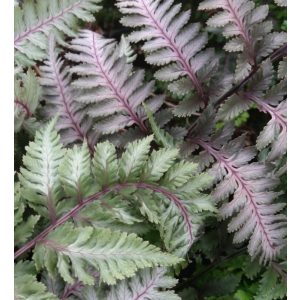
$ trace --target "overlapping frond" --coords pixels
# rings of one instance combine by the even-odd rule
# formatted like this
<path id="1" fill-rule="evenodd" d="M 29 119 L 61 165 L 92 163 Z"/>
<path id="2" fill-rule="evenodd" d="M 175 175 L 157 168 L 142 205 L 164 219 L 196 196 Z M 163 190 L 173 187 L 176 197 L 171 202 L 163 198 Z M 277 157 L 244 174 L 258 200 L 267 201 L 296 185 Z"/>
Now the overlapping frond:
<path id="1" fill-rule="evenodd" d="M 109 300 L 135 300 L 139 299 L 158 300 L 162 299 L 175 300 L 179 300 L 182 299 L 173 292 L 175 291 L 168 291 L 165 289 L 171 289 L 176 285 L 177 281 L 171 277 L 166 275 L 166 270 L 162 268 L 157 268 L 153 269 L 146 269 L 138 273 L 136 276 L 129 280 L 122 281 L 117 285 L 111 289 L 106 299 Z"/>
<path id="2" fill-rule="evenodd" d="M 131 125 L 136 124 L 144 133 L 148 131 L 143 121 L 147 118 L 145 112 L 141 104 L 145 101 L 153 112 L 159 109 L 163 102 L 163 96 L 152 97 L 154 82 L 143 84 L 144 72 L 143 70 L 134 71 L 132 65 L 126 63 L 126 57 L 119 57 L 119 52 L 116 44 L 113 40 L 107 39 L 96 33 L 88 30 L 80 31 L 78 38 L 74 39 L 71 44 L 71 49 L 80 54 L 70 53 L 66 55 L 69 59 L 80 64 L 71 69 L 73 73 L 77 73 L 81 78 L 73 82 L 73 86 L 82 92 L 76 99 L 82 103 L 89 104 L 89 115 L 95 118 L 101 118 L 94 127 L 100 134 L 111 134 Z"/>
<path id="3" fill-rule="evenodd" d="M 122 24 L 134 28 L 141 27 L 127 37 L 134 42 L 145 41 L 142 48 L 146 53 L 146 61 L 151 64 L 161 67 L 154 75 L 159 80 L 171 82 L 169 89 L 177 94 L 188 93 L 193 89 L 196 93 L 196 98 L 193 102 L 197 110 L 202 102 L 207 102 L 207 98 L 202 80 L 202 76 L 201 72 L 203 68 L 211 63 L 214 57 L 214 53 L 212 49 L 203 50 L 207 43 L 207 35 L 199 32 L 201 26 L 197 23 L 188 24 L 191 15 L 191 11 L 187 11 L 181 12 L 181 4 L 174 4 L 174 1 L 165 1 L 143 0 L 126 1 L 118 0 L 117 5 L 122 13 L 126 15 L 121 20 Z"/>
<path id="4" fill-rule="evenodd" d="M 85 284 L 94 284 L 94 277 L 87 272 L 87 266 L 91 266 L 100 272 L 100 277 L 103 282 L 110 284 L 115 284 L 117 279 L 124 279 L 127 277 L 132 277 L 138 269 L 147 267 L 158 266 L 168 266 L 177 264 L 181 260 L 170 254 L 161 252 L 160 249 L 144 241 L 134 234 L 129 234 L 116 231 L 114 232 L 108 229 L 94 229 L 91 227 L 84 227 L 76 228 L 70 223 L 66 223 L 48 235 L 46 239 L 41 241 L 35 249 L 34 258 L 38 268 L 46 267 L 52 275 L 56 268 L 66 282 L 72 283 L 74 280 L 70 272 L 70 266 L 76 277 Z"/>
<path id="5" fill-rule="evenodd" d="M 207 22 L 208 25 L 212 27 L 223 27 L 223 35 L 229 40 L 224 47 L 225 50 L 231 52 L 243 52 L 238 55 L 236 69 L 236 80 L 241 80 L 247 76 L 251 70 L 260 60 L 268 55 L 285 43 L 286 43 L 286 32 L 273 32 L 273 25 L 271 21 L 266 20 L 269 10 L 268 5 L 255 6 L 255 2 L 248 0 L 205 0 L 200 3 L 199 8 L 201 10 L 210 10 L 221 9 L 221 11 L 213 15 Z"/>
<path id="6" fill-rule="evenodd" d="M 15 246 L 19 246 L 23 244 L 32 236 L 35 226 L 40 218 L 40 216 L 38 215 L 30 215 L 25 221 L 24 218 L 25 208 L 26 208 L 25 204 L 24 204 L 21 196 L 20 185 L 16 183 L 15 187 L 14 208 L 14 244 Z"/>
<path id="7" fill-rule="evenodd" d="M 32 300 L 59 300 L 55 295 L 50 293 L 46 290 L 46 286 L 42 283 L 37 281 L 35 269 L 33 262 L 25 261 L 20 261 L 15 265 L 14 276 L 14 299 L 17 300 L 31 299 Z"/>
<path id="8" fill-rule="evenodd" d="M 97 136 L 91 131 L 92 123 L 92 119 L 88 117 L 84 106 L 80 103 L 74 100 L 76 94 L 73 90 L 71 84 L 71 75 L 69 71 L 69 67 L 64 66 L 64 60 L 59 55 L 59 50 L 56 46 L 54 35 L 51 34 L 49 39 L 47 55 L 48 53 L 48 58 L 40 68 L 41 72 L 40 82 L 43 87 L 43 95 L 46 105 L 43 109 L 45 116 L 52 118 L 57 115 L 59 116 L 56 124 L 57 128 L 61 134 L 62 142 L 66 145 L 76 142 L 87 140 L 91 152 Z"/>
<path id="9" fill-rule="evenodd" d="M 71 36 L 75 36 L 74 28 L 76 28 L 76 23 L 77 19 L 89 22 L 94 20 L 92 13 L 97 11 L 101 8 L 98 5 L 102 0 L 67 0 L 63 1 L 57 0 L 24 0 L 20 6 L 15 6 L 15 33 L 14 46 L 17 51 L 15 55 L 15 60 L 22 64 L 32 64 L 34 60 L 41 60 L 45 58 L 45 53 L 47 42 L 47 38 L 51 30 L 53 30 L 58 38 L 61 33 Z"/>
<path id="10" fill-rule="evenodd" d="M 87 221 L 86 217 L 90 218 L 89 224 L 98 223 L 98 227 L 114 226 L 112 220 L 116 221 L 117 229 L 121 222 L 127 226 L 141 221 L 142 215 L 155 223 L 168 250 L 180 256 L 184 256 L 195 240 L 205 217 L 204 212 L 214 212 L 215 210 L 208 197 L 202 193 L 205 183 L 197 175 L 197 164 L 178 160 L 178 150 L 170 148 L 162 149 L 149 153 L 152 136 L 147 137 L 139 141 L 129 144 L 122 155 L 118 160 L 115 147 L 107 142 L 97 144 L 91 168 L 91 159 L 85 143 L 82 147 L 75 146 L 66 153 L 59 142 L 59 137 L 54 128 L 56 122 L 53 121 L 37 134 L 35 141 L 29 145 L 24 161 L 25 167 L 21 169 L 20 177 L 22 192 L 25 200 L 44 217 L 50 216 L 53 226 L 62 220 L 56 218 L 68 208 L 78 204 L 72 211 L 76 215 L 68 214 L 63 223 L 71 216 L 83 224 Z M 100 198 L 102 194 L 103 205 L 109 202 L 107 213 L 101 212 L 98 216 L 104 219 L 97 219 L 97 214 L 92 214 L 88 211 L 88 204 Z M 126 209 L 123 199 L 131 199 L 136 207 L 136 211 Z M 82 209 L 87 209 L 85 213 L 76 216 Z M 130 227 L 125 230 L 130 232 Z M 153 208 L 153 214 L 150 213 Z"/>
<path id="11" fill-rule="evenodd" d="M 212 194 L 213 199 L 217 202 L 227 200 L 220 208 L 220 212 L 224 218 L 233 217 L 228 226 L 229 232 L 234 232 L 234 243 L 240 243 L 250 238 L 248 249 L 249 254 L 253 257 L 260 256 L 261 261 L 265 262 L 271 260 L 278 255 L 280 251 L 284 246 L 284 238 L 286 233 L 285 222 L 286 217 L 279 212 L 284 208 L 285 204 L 273 201 L 280 195 L 274 190 L 277 185 L 277 180 L 270 175 L 270 170 L 268 166 L 261 163 L 251 162 L 256 155 L 256 150 L 252 147 L 244 147 L 244 137 L 241 136 L 232 140 L 232 136 L 234 127 L 229 125 L 214 133 L 214 117 L 212 111 L 207 110 L 201 121 L 194 131 L 194 136 L 190 138 L 190 142 L 199 145 L 202 149 L 199 155 L 200 168 L 203 169 L 210 167 L 209 173 L 215 180 L 216 186 Z"/>
<path id="12" fill-rule="evenodd" d="M 249 109 L 254 106 L 271 117 L 271 119 L 258 136 L 257 141 L 257 147 L 260 151 L 271 144 L 270 152 L 268 156 L 268 160 L 273 160 L 277 158 L 281 155 L 285 154 L 286 150 L 287 130 L 287 119 L 286 82 L 284 68 L 283 64 L 281 64 L 281 75 L 283 78 L 279 83 L 270 87 L 274 78 L 274 71 L 271 63 L 268 59 L 262 65 L 261 71 L 249 81 L 244 90 L 230 97 L 220 108 L 218 115 L 219 118 L 225 120 L 230 120 L 236 117 L 241 113 Z"/>

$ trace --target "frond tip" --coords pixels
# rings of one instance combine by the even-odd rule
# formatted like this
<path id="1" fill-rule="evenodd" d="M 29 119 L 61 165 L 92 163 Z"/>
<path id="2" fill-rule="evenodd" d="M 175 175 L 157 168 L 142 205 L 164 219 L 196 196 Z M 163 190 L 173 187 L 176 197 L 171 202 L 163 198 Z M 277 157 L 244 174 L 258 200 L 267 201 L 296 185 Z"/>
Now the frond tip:
<path id="1" fill-rule="evenodd" d="M 91 117 L 101 119 L 95 124 L 95 129 L 101 134 L 111 134 L 134 124 L 144 133 L 148 131 L 144 123 L 147 116 L 141 104 L 145 101 L 153 112 L 157 111 L 163 103 L 163 96 L 153 96 L 154 81 L 143 85 L 144 74 L 143 70 L 134 71 L 132 65 L 126 62 L 126 57 L 120 57 L 118 47 L 115 41 L 107 39 L 95 32 L 84 30 L 71 43 L 71 49 L 78 53 L 68 53 L 66 58 L 79 64 L 70 70 L 81 77 L 73 82 L 73 86 L 77 89 L 79 94 L 76 100 L 84 104 L 89 104 L 89 110 L 88 112 Z"/>
<path id="2" fill-rule="evenodd" d="M 118 0 L 117 5 L 121 11 L 125 16 L 121 19 L 121 23 L 127 26 L 135 28 L 141 27 L 127 37 L 134 42 L 145 41 L 142 48 L 146 53 L 146 61 L 150 64 L 162 67 L 155 73 L 155 77 L 160 80 L 172 83 L 174 92 L 174 86 L 179 85 L 184 77 L 185 85 L 195 91 L 198 97 L 198 104 L 207 100 L 205 94 L 202 80 L 201 79 L 201 71 L 212 59 L 215 53 L 210 49 L 203 51 L 201 50 L 207 45 L 207 35 L 199 32 L 200 27 L 199 24 L 186 24 L 189 22 L 191 11 L 187 11 L 181 12 L 181 4 L 174 4 L 174 0 L 166 1 L 142 0 L 124 1 Z"/>

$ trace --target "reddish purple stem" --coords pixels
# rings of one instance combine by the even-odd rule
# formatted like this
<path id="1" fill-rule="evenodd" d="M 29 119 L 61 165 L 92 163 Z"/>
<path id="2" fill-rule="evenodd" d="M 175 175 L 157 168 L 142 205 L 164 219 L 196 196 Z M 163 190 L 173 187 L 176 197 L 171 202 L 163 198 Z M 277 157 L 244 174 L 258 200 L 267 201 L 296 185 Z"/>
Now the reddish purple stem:
<path id="1" fill-rule="evenodd" d="M 165 188 L 150 184 L 142 182 L 136 183 L 121 183 L 105 188 L 99 192 L 92 195 L 83 200 L 67 213 L 50 225 L 43 231 L 37 236 L 15 252 L 14 258 L 17 259 L 21 255 L 32 248 L 39 242 L 43 240 L 49 233 L 67 221 L 72 218 L 85 207 L 92 202 L 102 197 L 111 192 L 115 191 L 119 191 L 126 188 L 133 187 L 143 189 L 148 189 L 154 192 L 160 193 L 167 197 L 171 201 L 177 206 L 183 218 L 187 228 L 189 236 L 189 245 L 191 245 L 194 239 L 192 231 L 192 224 L 190 219 L 186 208 L 180 200 L 176 195 Z"/>
<path id="2" fill-rule="evenodd" d="M 126 110 L 129 114 L 134 123 L 138 125 L 144 133 L 147 133 L 148 131 L 143 122 L 133 110 L 128 103 L 128 102 L 125 96 L 120 94 L 122 93 L 118 90 L 118 89 L 114 84 L 112 79 L 109 76 L 109 72 L 107 72 L 99 59 L 97 51 L 96 43 L 95 39 L 96 33 L 93 33 L 93 39 L 92 43 L 93 51 L 93 58 L 95 59 L 97 67 L 99 71 L 104 77 L 111 91 L 115 94 L 116 98 Z"/>
<path id="3" fill-rule="evenodd" d="M 15 98 L 15 101 L 14 101 L 16 105 L 20 106 L 26 114 L 26 118 L 28 118 L 32 116 L 32 113 L 27 105 L 28 104 L 26 104 L 19 99 L 17 98 Z"/>
<path id="4" fill-rule="evenodd" d="M 199 145 L 217 160 L 227 171 L 229 175 L 233 176 L 236 182 L 242 189 L 244 191 L 247 198 L 252 207 L 259 225 L 265 237 L 270 248 L 274 250 L 275 249 L 271 242 L 267 233 L 265 229 L 265 225 L 263 224 L 261 214 L 259 213 L 257 205 L 254 199 L 254 197 L 253 193 L 245 180 L 239 175 L 237 170 L 231 162 L 221 153 L 212 147 L 209 143 L 197 138 L 198 139 L 190 139 L 191 142 L 196 143 Z"/>

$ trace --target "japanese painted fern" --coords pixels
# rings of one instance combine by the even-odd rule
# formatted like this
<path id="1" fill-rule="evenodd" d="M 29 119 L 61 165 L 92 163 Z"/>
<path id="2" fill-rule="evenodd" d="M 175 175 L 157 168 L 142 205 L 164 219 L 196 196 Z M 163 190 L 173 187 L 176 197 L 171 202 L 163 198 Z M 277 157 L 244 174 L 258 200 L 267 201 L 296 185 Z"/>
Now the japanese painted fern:
<path id="1" fill-rule="evenodd" d="M 271 1 L 231 0 L 177 1 L 171 0 L 131 0 L 103 1 L 103 9 L 100 0 L 24 0 L 15 2 L 15 94 L 14 98 L 15 146 L 15 197 L 14 201 L 15 229 L 15 299 L 107 300 L 210 299 L 283 299 L 286 289 L 286 206 L 285 193 L 287 117 L 287 64 L 285 23 L 280 23 L 284 17 L 286 1 Z M 114 18 L 121 15 L 120 25 Z M 282 16 L 276 19 L 276 12 Z"/>

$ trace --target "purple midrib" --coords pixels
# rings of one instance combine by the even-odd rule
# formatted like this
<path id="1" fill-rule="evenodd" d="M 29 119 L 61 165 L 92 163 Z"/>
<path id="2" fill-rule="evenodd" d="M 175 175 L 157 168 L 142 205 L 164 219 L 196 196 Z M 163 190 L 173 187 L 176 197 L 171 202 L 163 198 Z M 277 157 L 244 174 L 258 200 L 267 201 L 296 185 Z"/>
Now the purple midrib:
<path id="1" fill-rule="evenodd" d="M 164 188 L 159 186 L 153 185 L 146 183 L 140 182 L 138 183 L 119 183 L 109 187 L 104 188 L 103 190 L 88 197 L 82 201 L 67 213 L 57 220 L 38 235 L 15 252 L 15 259 L 30 249 L 35 246 L 35 244 L 43 240 L 50 232 L 54 230 L 61 225 L 78 214 L 81 210 L 89 204 L 98 199 L 106 195 L 111 192 L 115 191 L 116 192 L 126 188 L 132 187 L 144 189 L 148 189 L 162 194 L 166 196 L 169 200 L 175 203 L 181 213 L 183 218 L 186 223 L 188 230 L 190 238 L 189 244 L 193 243 L 193 237 L 191 229 L 192 224 L 187 211 L 185 207 L 177 196 L 171 192 Z"/>
<path id="2" fill-rule="evenodd" d="M 144 0 L 141 0 L 142 3 L 148 15 L 157 28 L 161 33 L 161 34 L 168 42 L 170 46 L 170 47 L 173 51 L 177 55 L 178 59 L 184 68 L 188 76 L 191 80 L 199 96 L 201 96 L 204 100 L 204 95 L 202 87 L 199 81 L 193 71 L 189 63 L 185 57 L 183 55 L 179 49 L 180 47 L 175 44 L 175 43 L 162 26 L 159 22 L 154 16 L 147 5 Z"/>
<path id="3" fill-rule="evenodd" d="M 58 70 L 56 66 L 56 63 L 54 58 L 52 54 L 50 57 L 50 61 L 54 72 L 57 86 L 57 89 L 62 101 L 66 112 L 70 119 L 72 124 L 73 124 L 73 127 L 79 136 L 81 140 L 84 140 L 85 136 L 85 135 L 81 129 L 80 126 L 76 120 L 74 115 L 70 108 L 69 104 L 69 100 L 67 98 L 65 91 L 65 89 L 62 82 L 61 75 Z"/>
<path id="4" fill-rule="evenodd" d="M 143 299 L 142 297 L 146 295 L 148 292 L 151 287 L 152 289 L 152 287 L 156 281 L 160 276 L 163 272 L 163 270 L 160 270 L 156 275 L 147 285 L 143 291 L 139 294 L 135 296 L 136 297 L 131 300 L 139 300 Z"/>
<path id="5" fill-rule="evenodd" d="M 147 130 L 143 122 L 128 104 L 127 101 L 126 97 L 119 92 L 117 87 L 113 84 L 113 80 L 109 77 L 109 73 L 104 67 L 101 62 L 101 61 L 98 56 L 95 38 L 96 35 L 93 31 L 92 36 L 92 41 L 93 59 L 95 60 L 97 68 L 99 71 L 104 77 L 110 90 L 114 93 L 119 102 L 125 109 L 129 114 L 131 118 L 134 122 L 136 124 L 140 127 L 143 132 L 147 132 Z"/>
<path id="6" fill-rule="evenodd" d="M 243 21 L 238 14 L 238 13 L 234 7 L 231 2 L 231 0 L 226 0 L 227 4 L 226 7 L 228 10 L 232 15 L 235 21 L 234 22 L 237 26 L 238 27 L 243 38 L 245 43 L 246 48 L 245 51 L 249 52 L 249 56 L 254 62 L 255 60 L 255 58 L 252 49 L 252 43 L 251 38 L 247 29 Z"/>
<path id="7" fill-rule="evenodd" d="M 64 14 L 68 13 L 74 9 L 81 5 L 84 0 L 80 0 L 66 8 L 56 15 L 52 16 L 45 20 L 39 23 L 33 27 L 29 29 L 21 34 L 18 35 L 14 40 L 14 45 L 15 47 L 25 39 L 32 34 L 43 30 L 44 28 L 45 27 L 51 24 L 51 22 L 52 22 L 64 16 Z"/>
<path id="8" fill-rule="evenodd" d="M 14 103 L 18 106 L 20 106 L 23 111 L 25 112 L 26 116 L 26 118 L 28 118 L 32 116 L 32 112 L 30 110 L 28 105 L 20 100 L 21 99 L 16 98 L 15 99 Z"/>
<path id="9" fill-rule="evenodd" d="M 280 124 L 283 130 L 287 131 L 287 122 L 282 115 L 280 115 L 276 109 L 277 108 L 275 108 L 263 101 L 263 100 L 256 97 L 252 97 L 251 95 L 246 95 L 246 96 L 249 100 L 254 102 L 259 106 L 262 111 L 266 112 L 279 124 Z"/>
<path id="10" fill-rule="evenodd" d="M 265 226 L 262 221 L 262 218 L 259 212 L 252 193 L 244 179 L 240 176 L 233 166 L 227 159 L 225 156 L 221 154 L 206 142 L 200 139 L 196 139 L 195 141 L 218 161 L 219 161 L 230 174 L 232 174 L 235 179 L 240 187 L 244 190 L 247 198 L 251 204 L 253 208 L 254 212 L 260 228 L 267 241 L 270 248 L 271 248 L 274 252 L 275 248 L 272 244 L 266 231 Z"/>

